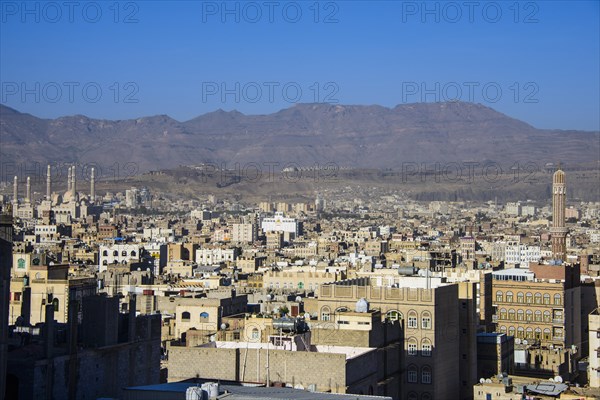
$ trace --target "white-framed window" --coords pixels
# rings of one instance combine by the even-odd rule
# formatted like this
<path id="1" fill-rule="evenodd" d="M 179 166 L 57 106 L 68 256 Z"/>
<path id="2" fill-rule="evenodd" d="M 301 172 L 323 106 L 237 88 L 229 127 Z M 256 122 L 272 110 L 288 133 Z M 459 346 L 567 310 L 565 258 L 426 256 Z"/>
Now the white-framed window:
<path id="1" fill-rule="evenodd" d="M 408 328 L 416 329 L 418 326 L 417 321 L 417 317 L 415 316 L 409 316 L 408 319 Z"/>
<path id="2" fill-rule="evenodd" d="M 428 367 L 423 367 L 422 370 L 421 382 L 424 384 L 431 384 L 431 369 Z"/>
<path id="3" fill-rule="evenodd" d="M 423 313 L 422 320 L 422 329 L 431 329 L 431 317 L 429 313 Z"/>
<path id="4" fill-rule="evenodd" d="M 407 373 L 407 379 L 409 383 L 417 383 L 417 372 L 416 367 L 412 367 L 414 368 L 409 369 Z"/>
<path id="5" fill-rule="evenodd" d="M 422 356 L 428 357 L 431 356 L 432 347 L 431 343 L 426 342 L 422 344 Z"/>
<path id="6" fill-rule="evenodd" d="M 417 354 L 417 344 L 415 343 L 408 343 L 408 355 L 412 356 L 416 356 Z"/>

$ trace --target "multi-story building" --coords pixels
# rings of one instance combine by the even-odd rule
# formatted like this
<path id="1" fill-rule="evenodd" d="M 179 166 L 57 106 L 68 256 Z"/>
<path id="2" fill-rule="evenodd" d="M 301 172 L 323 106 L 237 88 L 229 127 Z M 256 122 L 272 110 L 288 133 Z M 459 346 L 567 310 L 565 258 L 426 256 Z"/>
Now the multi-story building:
<path id="1" fill-rule="evenodd" d="M 533 246 L 511 242 L 506 244 L 504 259 L 505 263 L 510 264 L 520 264 L 526 266 L 531 262 L 538 262 L 541 257 L 541 250 L 539 246 Z"/>
<path id="2" fill-rule="evenodd" d="M 403 399 L 456 399 L 461 392 L 462 381 L 465 381 L 465 388 L 471 390 L 472 384 L 468 384 L 468 378 L 462 379 L 459 363 L 461 353 L 459 335 L 466 333 L 469 327 L 460 327 L 459 322 L 459 302 L 458 285 L 446 283 L 441 279 L 414 277 L 406 277 L 399 287 L 376 287 L 371 285 L 367 277 L 324 285 L 320 289 L 320 297 L 313 302 L 305 301 L 305 309 L 323 321 L 334 320 L 336 314 L 352 308 L 357 301 L 363 298 L 368 302 L 370 308 L 380 310 L 385 319 L 399 321 L 404 324 L 404 346 L 401 383 Z"/>
<path id="3" fill-rule="evenodd" d="M 270 232 L 278 232 L 278 231 L 291 234 L 292 236 L 296 236 L 301 234 L 301 224 L 297 220 L 293 218 L 289 218 L 284 216 L 283 212 L 276 212 L 274 217 L 267 218 L 263 218 L 261 224 L 261 228 L 265 233 Z"/>
<path id="4" fill-rule="evenodd" d="M 197 264 L 202 265 L 213 265 L 215 264 L 232 262 L 236 260 L 239 254 L 239 248 L 222 248 L 218 247 L 216 248 L 202 248 L 196 250 L 196 260 Z"/>
<path id="5" fill-rule="evenodd" d="M 251 243 L 256 241 L 258 235 L 257 228 L 257 224 L 247 223 L 236 223 L 232 225 L 232 241 L 236 243 Z"/>
<path id="6" fill-rule="evenodd" d="M 99 248 L 99 271 L 101 272 L 106 270 L 108 265 L 115 264 L 120 264 L 124 265 L 133 263 L 140 262 L 141 256 L 140 252 L 141 250 L 139 244 L 113 244 L 109 245 L 101 245 Z"/>
<path id="7" fill-rule="evenodd" d="M 572 357 L 572 346 L 581 346 L 581 299 L 579 283 L 579 266 L 563 264 L 559 265 L 544 265 L 531 263 L 529 269 L 519 268 L 496 271 L 492 274 L 492 287 L 493 321 L 495 325 L 495 331 L 515 337 L 515 344 L 518 351 L 522 350 L 525 359 L 514 358 L 522 373 L 535 370 L 536 373 L 562 375 L 566 378 L 576 371 L 575 364 L 576 356 Z M 561 363 L 554 365 L 546 362 L 551 353 L 556 353 L 562 351 L 566 352 Z M 544 360 L 535 359 L 534 354 Z"/>

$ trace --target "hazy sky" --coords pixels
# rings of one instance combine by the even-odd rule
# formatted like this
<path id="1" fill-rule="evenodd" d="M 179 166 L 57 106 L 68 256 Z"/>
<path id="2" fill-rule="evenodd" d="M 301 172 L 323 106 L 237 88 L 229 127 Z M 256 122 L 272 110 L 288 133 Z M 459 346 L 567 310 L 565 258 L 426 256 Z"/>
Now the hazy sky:
<path id="1" fill-rule="evenodd" d="M 581 129 L 600 129 L 600 2 L 509 2 L 464 1 L 450 2 L 354 2 L 350 1 L 296 2 L 265 1 L 235 2 L 40 2 L 2 1 L 0 28 L 0 80 L 2 85 L 0 102 L 21 111 L 44 117 L 81 114 L 97 118 L 123 119 L 164 113 L 182 121 L 220 108 L 252 114 L 273 112 L 300 102 L 395 105 L 423 101 L 463 100 L 481 103 L 540 128 Z"/>

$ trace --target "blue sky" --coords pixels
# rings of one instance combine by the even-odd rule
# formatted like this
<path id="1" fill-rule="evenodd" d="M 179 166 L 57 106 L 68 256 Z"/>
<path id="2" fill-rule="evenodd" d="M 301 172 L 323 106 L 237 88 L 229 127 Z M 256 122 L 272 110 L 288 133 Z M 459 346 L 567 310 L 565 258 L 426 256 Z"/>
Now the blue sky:
<path id="1" fill-rule="evenodd" d="M 395 105 L 423 101 L 463 100 L 481 103 L 540 128 L 600 130 L 600 1 L 560 2 L 474 2 L 471 9 L 462 2 L 361 2 L 357 1 L 289 2 L 282 1 L 232 2 L 76 2 L 71 10 L 61 2 L 24 2 L 1 1 L 0 58 L 1 103 L 41 117 L 83 114 L 97 118 L 123 119 L 164 113 L 182 121 L 219 108 L 253 114 L 273 112 L 300 102 Z"/>

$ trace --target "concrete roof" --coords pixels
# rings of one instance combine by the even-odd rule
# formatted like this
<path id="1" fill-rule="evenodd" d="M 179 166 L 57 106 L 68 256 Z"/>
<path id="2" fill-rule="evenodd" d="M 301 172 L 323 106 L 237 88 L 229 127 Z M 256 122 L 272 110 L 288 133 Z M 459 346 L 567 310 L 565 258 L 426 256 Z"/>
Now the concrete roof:
<path id="1" fill-rule="evenodd" d="M 257 399 L 272 400 L 343 400 L 347 399 L 360 400 L 391 400 L 391 397 L 361 395 L 351 394 L 337 394 L 318 392 L 312 392 L 304 390 L 285 387 L 281 388 L 277 387 L 245 386 L 228 384 L 220 384 L 220 391 L 222 394 L 225 390 L 229 393 L 226 400 L 253 400 Z M 148 399 L 152 398 L 152 393 L 173 393 L 172 399 L 185 399 L 185 393 L 188 387 L 196 386 L 200 384 L 189 382 L 176 382 L 163 384 L 132 387 L 125 388 L 125 392 L 148 392 Z M 145 398 L 138 395 L 134 398 Z M 165 398 L 164 394 L 161 399 Z"/>

